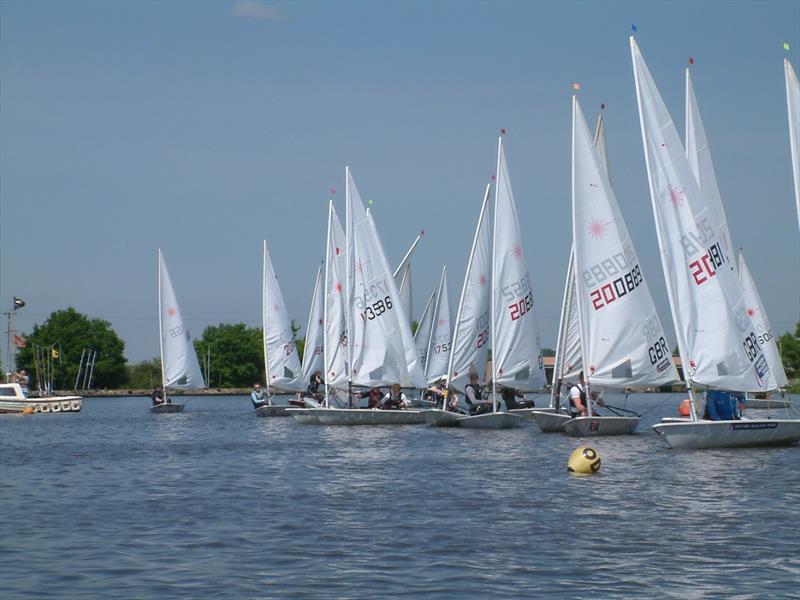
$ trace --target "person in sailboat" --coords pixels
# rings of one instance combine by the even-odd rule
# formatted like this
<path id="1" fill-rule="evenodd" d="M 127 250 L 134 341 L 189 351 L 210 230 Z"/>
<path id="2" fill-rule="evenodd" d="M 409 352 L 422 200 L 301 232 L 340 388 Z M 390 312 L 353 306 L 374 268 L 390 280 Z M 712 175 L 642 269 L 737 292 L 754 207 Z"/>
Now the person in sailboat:
<path id="1" fill-rule="evenodd" d="M 526 400 L 523 392 L 517 389 L 505 386 L 502 386 L 501 391 L 501 396 L 506 406 L 506 410 L 511 410 L 529 408 L 535 407 L 535 400 Z M 521 400 L 517 400 L 517 398 L 521 398 Z"/>
<path id="2" fill-rule="evenodd" d="M 396 383 L 391 386 L 390 391 L 383 396 L 383 402 L 381 408 L 384 410 L 398 410 L 410 407 L 410 402 L 402 390 L 400 384 Z"/>
<path id="3" fill-rule="evenodd" d="M 424 393 L 424 399 L 433 403 L 437 407 L 444 407 L 445 391 L 444 379 L 439 379 L 430 386 Z"/>
<path id="4" fill-rule="evenodd" d="M 324 399 L 324 393 L 323 393 L 325 382 L 324 382 L 320 371 L 315 371 L 310 378 L 307 388 L 307 395 L 318 402 L 322 402 Z"/>
<path id="5" fill-rule="evenodd" d="M 251 399 L 254 409 L 258 409 L 264 406 L 268 406 L 272 404 L 272 403 L 267 394 L 261 387 L 261 383 L 257 382 L 253 384 L 253 389 L 251 393 Z"/>
<path id="6" fill-rule="evenodd" d="M 729 391 L 708 389 L 705 395 L 706 402 L 705 406 L 704 419 L 715 421 L 726 420 L 740 420 L 745 400 L 744 394 Z"/>
<path id="7" fill-rule="evenodd" d="M 477 372 L 471 372 L 469 378 L 470 382 L 465 388 L 465 400 L 469 408 L 470 415 L 477 415 L 487 413 L 492 411 L 492 403 L 484 398 L 484 386 L 479 385 Z"/>
<path id="8" fill-rule="evenodd" d="M 152 405 L 155 406 L 165 403 L 164 396 L 164 392 L 163 385 L 158 384 L 155 388 L 151 394 Z"/>
<path id="9" fill-rule="evenodd" d="M 445 397 L 446 399 L 446 404 L 445 411 L 452 412 L 460 414 L 465 414 L 463 410 L 459 406 L 460 397 L 456 391 L 452 386 L 449 386 L 446 391 Z"/>
<path id="10" fill-rule="evenodd" d="M 579 373 L 579 383 L 575 384 L 570 388 L 569 397 L 570 416 L 573 418 L 584 416 L 588 416 L 588 404 L 583 372 Z M 605 406 L 605 403 L 599 397 L 598 392 L 592 391 L 591 397 L 596 406 Z M 593 416 L 596 415 L 596 411 L 593 411 Z"/>

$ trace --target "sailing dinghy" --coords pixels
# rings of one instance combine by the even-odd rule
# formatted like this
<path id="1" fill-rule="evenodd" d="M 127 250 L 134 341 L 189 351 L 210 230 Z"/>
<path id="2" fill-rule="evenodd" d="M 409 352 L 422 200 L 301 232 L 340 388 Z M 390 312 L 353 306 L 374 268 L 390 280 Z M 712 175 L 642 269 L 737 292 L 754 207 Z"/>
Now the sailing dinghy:
<path id="1" fill-rule="evenodd" d="M 789 60 L 784 58 L 784 66 L 786 86 L 787 104 L 790 138 L 790 143 L 798 223 L 800 228 L 800 81 Z"/>
<path id="2" fill-rule="evenodd" d="M 158 274 L 159 332 L 162 374 L 162 382 L 166 402 L 151 407 L 151 412 L 157 414 L 183 412 L 185 404 L 172 402 L 168 395 L 168 389 L 173 388 L 188 390 L 205 388 L 198 360 L 189 330 L 185 327 L 163 255 L 159 248 L 158 255 Z"/>
<path id="3" fill-rule="evenodd" d="M 289 405 L 280 405 L 273 403 L 272 396 L 277 392 L 300 392 L 306 388 L 302 379 L 302 369 L 291 327 L 291 323 L 272 262 L 266 240 L 263 243 L 262 282 L 262 336 L 266 381 L 266 395 L 269 403 L 254 410 L 256 416 L 263 417 L 289 416 Z"/>
<path id="4" fill-rule="evenodd" d="M 573 138 L 572 197 L 575 285 L 582 357 L 586 387 L 588 415 L 574 418 L 564 424 L 563 432 L 572 436 L 618 435 L 634 433 L 640 417 L 634 414 L 594 415 L 592 390 L 658 387 L 678 380 L 677 372 L 672 361 L 666 339 L 624 219 L 618 205 L 605 168 L 594 144 L 577 99 L 573 96 Z"/>
<path id="5" fill-rule="evenodd" d="M 694 383 L 717 389 L 744 392 L 765 392 L 769 385 L 769 366 L 749 315 L 735 271 L 731 267 L 732 257 L 723 251 L 723 240 L 711 220 L 715 212 L 692 170 L 673 122 L 640 52 L 633 35 L 630 40 L 639 115 L 653 211 L 670 306 L 691 405 L 690 421 L 657 423 L 652 429 L 672 448 L 705 448 L 786 445 L 800 441 L 800 420 L 790 419 L 705 420 L 700 418 L 694 391 Z"/>

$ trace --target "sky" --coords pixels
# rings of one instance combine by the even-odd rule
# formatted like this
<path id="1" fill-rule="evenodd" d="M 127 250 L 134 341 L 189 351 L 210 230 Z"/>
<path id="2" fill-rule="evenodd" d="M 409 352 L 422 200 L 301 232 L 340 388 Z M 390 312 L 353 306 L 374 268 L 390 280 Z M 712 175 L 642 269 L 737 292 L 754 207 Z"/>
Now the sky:
<path id="1" fill-rule="evenodd" d="M 800 238 L 794 201 L 783 70 L 784 56 L 800 71 L 800 2 L 70 2 L 0 1 L 0 305 L 7 311 L 15 295 L 28 302 L 15 316 L 15 329 L 27 333 L 53 311 L 71 306 L 90 316 L 108 320 L 126 343 L 126 355 L 132 363 L 158 356 L 157 249 L 163 249 L 184 318 L 196 338 L 207 325 L 242 322 L 260 327 L 262 240 L 266 238 L 290 314 L 305 327 L 317 268 L 323 258 L 328 199 L 344 214 L 344 172 L 349 164 L 364 201 L 372 200 L 373 215 L 391 264 L 397 264 L 421 228 L 426 231 L 413 260 L 414 317 L 418 318 L 446 263 L 454 315 L 484 188 L 496 168 L 497 137 L 501 127 L 531 277 L 543 346 L 554 347 L 571 238 L 570 187 L 571 83 L 580 82 L 579 100 L 588 119 L 594 119 L 603 102 L 612 183 L 667 333 L 671 323 L 649 196 L 628 40 L 635 23 L 638 43 L 681 134 L 684 116 L 684 67 L 694 56 L 693 77 L 735 246 L 742 246 L 776 334 L 793 329 L 800 316 Z"/>

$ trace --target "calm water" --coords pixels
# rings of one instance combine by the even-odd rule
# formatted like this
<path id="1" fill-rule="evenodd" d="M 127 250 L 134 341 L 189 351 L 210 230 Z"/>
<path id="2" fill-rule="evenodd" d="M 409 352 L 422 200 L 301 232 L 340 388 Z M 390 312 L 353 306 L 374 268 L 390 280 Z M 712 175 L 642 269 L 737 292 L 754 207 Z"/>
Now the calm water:
<path id="1" fill-rule="evenodd" d="M 388 597 L 461 598 L 565 597 L 750 598 L 800 596 L 800 447 L 709 451 L 666 450 L 648 427 L 662 416 L 675 414 L 680 396 L 652 395 L 630 398 L 628 406 L 647 413 L 636 436 L 591 440 L 603 460 L 599 476 L 578 478 L 566 474 L 567 457 L 580 442 L 557 434 L 541 434 L 533 424 L 511 431 L 472 431 L 421 426 L 342 428 L 301 425 L 290 419 L 254 418 L 248 397 L 193 398 L 183 415 L 151 415 L 145 398 L 86 399 L 81 414 L 0 417 L 0 596 L 4 598 L 384 598 Z"/>

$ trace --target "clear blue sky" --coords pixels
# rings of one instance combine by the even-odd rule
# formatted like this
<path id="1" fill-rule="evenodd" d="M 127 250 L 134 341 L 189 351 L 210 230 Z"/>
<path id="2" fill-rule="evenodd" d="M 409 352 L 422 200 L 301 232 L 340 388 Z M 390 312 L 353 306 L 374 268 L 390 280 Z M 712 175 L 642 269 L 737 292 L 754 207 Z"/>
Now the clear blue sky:
<path id="1" fill-rule="evenodd" d="M 483 189 L 495 169 L 496 135 L 506 127 L 506 149 L 545 346 L 554 346 L 570 237 L 570 83 L 581 82 L 580 101 L 589 118 L 605 103 L 612 182 L 664 322 L 670 323 L 650 204 L 627 37 L 635 22 L 639 44 L 678 126 L 683 131 L 683 70 L 689 56 L 695 56 L 694 80 L 736 246 L 743 245 L 774 328 L 781 334 L 800 320 L 800 239 L 794 204 L 782 62 L 785 55 L 800 69 L 800 2 L 395 2 L 10 2 L 0 2 L 0 302 L 5 311 L 15 294 L 29 303 L 17 316 L 17 329 L 28 331 L 53 311 L 67 306 L 110 321 L 125 341 L 129 361 L 157 356 L 156 248 L 164 250 L 182 310 L 197 337 L 207 325 L 230 321 L 260 325 L 261 240 L 267 238 L 290 313 L 305 326 L 316 268 L 323 255 L 327 200 L 333 187 L 342 214 L 344 166 L 350 164 L 364 200 L 369 199 L 391 263 L 396 264 L 421 227 L 427 232 L 414 257 L 415 317 L 447 263 L 454 311 Z"/>

